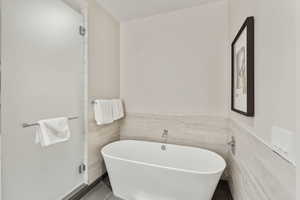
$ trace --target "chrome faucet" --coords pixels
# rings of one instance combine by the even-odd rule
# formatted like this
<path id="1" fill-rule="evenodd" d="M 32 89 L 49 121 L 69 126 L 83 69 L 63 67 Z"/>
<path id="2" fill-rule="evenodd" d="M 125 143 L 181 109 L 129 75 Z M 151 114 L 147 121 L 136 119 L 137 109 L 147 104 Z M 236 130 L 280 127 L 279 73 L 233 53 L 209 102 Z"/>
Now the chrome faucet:
<path id="1" fill-rule="evenodd" d="M 162 144 L 161 148 L 164 152 L 166 150 L 166 146 L 168 138 L 168 130 L 166 129 L 164 129 L 162 134 L 163 142 L 165 144 Z"/>
<path id="2" fill-rule="evenodd" d="M 162 134 L 162 138 L 166 140 L 165 141 L 168 139 L 168 130 L 166 129 L 164 129 Z"/>
<path id="3" fill-rule="evenodd" d="M 231 141 L 226 144 L 230 147 L 230 149 L 233 155 L 235 155 L 236 151 L 236 141 L 233 135 L 231 138 Z"/>

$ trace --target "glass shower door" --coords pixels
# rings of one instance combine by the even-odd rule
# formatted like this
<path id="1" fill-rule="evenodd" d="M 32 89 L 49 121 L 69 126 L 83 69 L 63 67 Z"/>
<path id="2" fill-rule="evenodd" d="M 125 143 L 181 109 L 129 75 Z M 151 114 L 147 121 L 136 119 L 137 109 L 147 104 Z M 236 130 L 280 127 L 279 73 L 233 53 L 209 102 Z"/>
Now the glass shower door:
<path id="1" fill-rule="evenodd" d="M 3 172 L 3 200 L 56 200 L 60 199 L 69 192 L 84 182 L 84 175 L 78 172 L 78 167 L 84 160 L 84 125 L 83 120 L 84 82 L 83 51 L 84 39 L 79 33 L 79 27 L 83 22 L 83 17 L 60 0 L 2 0 L 2 48 L 3 57 L 2 68 L 3 87 L 2 92 L 2 132 L 2 141 L 3 158 L 2 162 Z M 70 141 L 44 148 L 34 143 L 35 137 L 35 127 L 22 128 L 22 123 L 34 123 L 41 119 L 61 117 L 72 117 L 78 115 L 78 119 L 70 121 L 71 137 Z"/>

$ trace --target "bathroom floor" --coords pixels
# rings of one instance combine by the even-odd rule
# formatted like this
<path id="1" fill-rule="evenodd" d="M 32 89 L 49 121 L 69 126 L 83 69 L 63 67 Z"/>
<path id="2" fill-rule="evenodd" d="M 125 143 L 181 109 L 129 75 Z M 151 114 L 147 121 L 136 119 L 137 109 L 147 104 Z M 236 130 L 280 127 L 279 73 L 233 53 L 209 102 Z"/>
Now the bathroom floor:
<path id="1" fill-rule="evenodd" d="M 107 181 L 102 181 L 92 190 L 85 196 L 80 200 L 122 200 L 122 199 L 115 197 L 112 192 Z M 229 188 L 229 187 L 226 181 L 221 181 L 218 186 L 213 198 L 213 200 L 232 200 L 231 194 Z"/>

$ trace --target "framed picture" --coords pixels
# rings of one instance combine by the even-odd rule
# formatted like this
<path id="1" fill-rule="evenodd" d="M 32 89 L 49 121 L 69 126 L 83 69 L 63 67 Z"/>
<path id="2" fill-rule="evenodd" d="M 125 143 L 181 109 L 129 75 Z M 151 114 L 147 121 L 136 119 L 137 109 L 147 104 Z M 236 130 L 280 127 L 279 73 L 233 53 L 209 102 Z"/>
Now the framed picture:
<path id="1" fill-rule="evenodd" d="M 254 17 L 248 17 L 242 26 L 237 35 L 232 43 L 232 88 L 231 109 L 234 111 L 247 116 L 254 116 Z"/>

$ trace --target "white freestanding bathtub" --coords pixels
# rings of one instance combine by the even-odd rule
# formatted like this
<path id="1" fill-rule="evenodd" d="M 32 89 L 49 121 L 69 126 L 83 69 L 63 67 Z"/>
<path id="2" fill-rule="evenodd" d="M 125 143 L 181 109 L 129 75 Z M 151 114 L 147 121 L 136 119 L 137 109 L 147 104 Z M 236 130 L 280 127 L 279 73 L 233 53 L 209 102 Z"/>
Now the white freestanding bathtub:
<path id="1" fill-rule="evenodd" d="M 102 154 L 104 158 L 114 195 L 125 200 L 211 200 L 214 192 L 221 176 L 226 166 L 224 159 L 217 154 L 210 151 L 198 148 L 167 144 L 165 152 L 161 149 L 162 143 L 149 142 L 141 141 L 125 140 L 112 143 L 106 146 L 102 150 Z"/>

